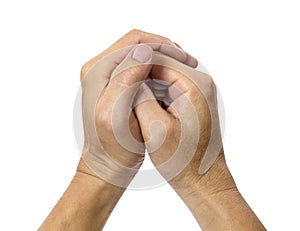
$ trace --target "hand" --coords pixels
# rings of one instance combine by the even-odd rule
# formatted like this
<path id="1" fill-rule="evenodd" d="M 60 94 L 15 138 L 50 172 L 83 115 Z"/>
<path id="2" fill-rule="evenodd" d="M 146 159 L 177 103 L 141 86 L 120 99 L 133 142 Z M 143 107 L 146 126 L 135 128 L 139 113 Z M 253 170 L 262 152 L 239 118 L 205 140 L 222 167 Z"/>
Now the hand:
<path id="1" fill-rule="evenodd" d="M 140 88 L 135 109 L 145 143 L 151 159 L 161 174 L 170 184 L 192 212 L 203 230 L 266 230 L 239 192 L 225 162 L 218 116 L 216 88 L 213 81 L 209 75 L 199 72 L 161 54 L 154 54 L 153 63 L 159 64 L 152 67 L 150 75 L 153 80 L 147 84 L 143 84 Z"/>
<path id="2" fill-rule="evenodd" d="M 216 88 L 212 79 L 209 75 L 198 71 L 161 54 L 155 53 L 153 59 L 153 63 L 158 64 L 153 66 L 150 75 L 153 80 L 146 85 L 142 86 L 139 92 L 135 110 L 150 157 L 154 164 L 165 178 L 169 180 L 177 176 L 175 180 L 177 183 L 182 176 L 188 177 L 194 179 L 207 172 L 217 158 L 222 159 L 223 153 L 222 142 L 218 116 Z"/>
<path id="3" fill-rule="evenodd" d="M 130 122 L 129 123 L 130 131 L 136 139 L 142 141 L 142 137 L 140 131 L 137 121 L 133 113 L 128 109 L 134 93 L 138 85 L 133 84 L 139 80 L 146 78 L 151 66 L 149 62 L 151 60 L 153 49 L 176 59 L 183 63 L 193 67 L 197 67 L 197 60 L 184 52 L 168 39 L 157 35 L 146 33 L 141 31 L 133 30 L 119 40 L 109 48 L 99 55 L 92 59 L 82 67 L 81 74 L 83 93 L 83 114 L 85 125 L 85 135 L 84 154 L 78 165 L 77 171 L 70 185 L 55 207 L 38 230 L 102 230 L 109 216 L 125 189 L 124 187 L 129 183 L 130 178 L 124 178 L 116 185 L 111 184 L 111 181 L 106 181 L 99 176 L 99 167 L 103 168 L 108 171 L 108 175 L 104 175 L 114 182 L 120 172 L 115 172 L 114 166 L 108 165 L 112 162 L 105 162 L 108 158 L 103 156 L 105 150 L 115 162 L 132 169 L 133 174 L 139 167 L 143 158 L 141 155 L 133 153 L 142 151 L 131 147 L 133 151 L 129 151 L 120 146 L 112 135 L 113 124 L 108 119 L 113 111 L 115 102 L 122 108 L 118 108 L 121 113 L 119 118 L 126 120 L 129 113 Z M 127 94 L 128 98 L 119 97 L 127 85 L 134 85 L 129 90 Z M 93 87 L 93 83 L 98 84 L 96 91 Z M 103 88 L 99 100 L 97 94 Z M 135 46 L 141 43 L 146 43 L 149 45 Z M 94 75 L 95 81 L 91 81 Z M 99 146 L 100 138 L 102 146 Z M 142 63 L 143 65 L 134 66 Z"/>

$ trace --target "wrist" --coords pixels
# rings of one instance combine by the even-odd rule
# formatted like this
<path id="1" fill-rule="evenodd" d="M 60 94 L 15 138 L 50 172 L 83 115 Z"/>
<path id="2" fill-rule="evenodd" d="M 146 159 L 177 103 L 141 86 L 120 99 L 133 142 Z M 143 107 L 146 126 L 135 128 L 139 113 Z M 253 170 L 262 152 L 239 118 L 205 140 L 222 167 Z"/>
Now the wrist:
<path id="1" fill-rule="evenodd" d="M 203 175 L 184 174 L 181 179 L 176 179 L 170 183 L 173 188 L 185 203 L 192 213 L 201 227 L 203 231 L 216 230 L 265 230 L 265 229 L 259 220 L 244 199 L 238 190 L 225 161 L 224 154 L 220 154 L 218 158 L 208 172 Z M 234 218 L 239 217 L 239 220 Z"/>
<path id="2" fill-rule="evenodd" d="M 209 195 L 213 194 L 220 191 L 226 191 L 232 189 L 236 189 L 236 185 L 228 168 L 225 159 L 224 154 L 221 152 L 215 162 L 209 170 L 209 171 L 202 175 L 198 175 L 198 166 L 192 165 L 187 166 L 186 169 L 171 181 L 170 184 L 176 192 L 180 195 L 188 195 L 197 193 L 197 194 L 201 193 L 201 198 L 205 199 Z M 199 198 L 199 195 L 196 196 Z"/>
<path id="3" fill-rule="evenodd" d="M 96 177 L 89 172 L 89 170 L 81 160 L 78 167 L 78 168 L 74 177 L 64 194 L 40 228 L 38 230 L 70 230 L 74 231 L 78 230 L 88 230 L 95 231 L 102 230 L 109 216 L 123 193 L 125 189 L 110 184 Z"/>
<path id="4" fill-rule="evenodd" d="M 98 182 L 106 182 L 111 185 L 112 185 L 126 189 L 132 180 L 138 172 L 139 166 L 132 167 L 128 167 L 118 163 L 108 157 L 100 157 L 96 154 L 91 152 L 85 152 L 81 157 L 77 168 L 77 172 L 80 172 L 100 180 Z M 138 165 L 141 165 L 142 161 L 141 163 Z"/>
<path id="5" fill-rule="evenodd" d="M 119 196 L 119 198 L 122 194 L 126 189 L 126 188 L 119 187 L 115 185 L 111 184 L 100 178 L 94 173 L 89 168 L 84 162 L 81 158 L 80 160 L 76 171 L 76 173 L 72 182 L 75 182 L 83 186 L 87 186 L 86 190 L 90 190 L 91 195 L 94 195 L 94 199 L 96 200 L 100 198 L 101 198 L 101 203 L 105 201 L 106 198 L 108 200 L 115 196 Z M 108 195 L 104 194 L 108 191 Z"/>

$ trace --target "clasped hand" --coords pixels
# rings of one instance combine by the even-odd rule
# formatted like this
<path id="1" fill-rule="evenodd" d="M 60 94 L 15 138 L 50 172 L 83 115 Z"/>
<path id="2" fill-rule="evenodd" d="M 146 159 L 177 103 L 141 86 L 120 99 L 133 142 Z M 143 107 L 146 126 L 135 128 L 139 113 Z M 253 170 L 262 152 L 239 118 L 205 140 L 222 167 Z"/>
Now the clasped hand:
<path id="1" fill-rule="evenodd" d="M 83 92 L 82 99 L 85 139 L 82 160 L 94 175 L 112 184 L 125 188 L 135 175 L 143 161 L 146 147 L 152 161 L 164 178 L 170 182 L 175 178 L 180 176 L 182 172 L 191 176 L 197 176 L 206 172 L 211 166 L 222 151 L 222 146 L 217 107 L 216 88 L 210 76 L 194 69 L 198 61 L 176 45 L 166 39 L 165 43 L 143 43 L 119 48 L 121 49 L 111 48 L 85 65 L 82 74 L 82 86 Z"/>
<path id="2" fill-rule="evenodd" d="M 225 162 L 218 116 L 216 87 L 212 79 L 208 74 L 195 70 L 197 60 L 182 50 L 178 45 L 163 37 L 135 30 L 127 34 L 102 53 L 85 64 L 81 73 L 82 95 L 82 110 L 84 130 L 84 145 L 81 158 L 75 175 L 70 185 L 58 203 L 42 225 L 39 230 L 102 230 L 110 214 L 143 162 L 146 149 L 155 167 L 182 199 L 190 210 L 203 230 L 266 230 L 240 194 Z M 145 178 L 146 184 L 152 185 L 152 179 Z"/>

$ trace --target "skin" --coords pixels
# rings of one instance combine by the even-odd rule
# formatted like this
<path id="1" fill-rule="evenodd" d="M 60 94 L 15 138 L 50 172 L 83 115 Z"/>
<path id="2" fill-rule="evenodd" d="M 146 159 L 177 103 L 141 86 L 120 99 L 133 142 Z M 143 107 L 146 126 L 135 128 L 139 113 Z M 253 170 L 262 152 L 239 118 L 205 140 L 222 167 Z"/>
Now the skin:
<path id="1" fill-rule="evenodd" d="M 122 157 L 115 155 L 111 156 L 116 160 L 126 166 L 138 169 L 143 161 L 143 157 L 123 150 L 114 139 L 109 118 L 109 109 L 117 95 L 121 92 L 120 86 L 125 87 L 131 84 L 128 77 L 134 75 L 137 81 L 145 79 L 150 74 L 154 78 L 166 80 L 183 89 L 186 95 L 195 106 L 201 126 L 207 132 L 201 133 L 196 154 L 193 159 L 178 176 L 169 182 L 174 189 L 190 209 L 203 230 L 266 230 L 242 197 L 237 188 L 225 162 L 223 148 L 217 160 L 206 174 L 199 176 L 198 171 L 199 165 L 209 138 L 210 121 L 209 112 L 203 96 L 193 86 L 185 75 L 168 68 L 146 64 L 121 73 L 109 83 L 104 92 L 99 99 L 96 110 L 96 125 L 98 136 L 109 153 L 123 153 Z M 39 229 L 40 230 L 102 230 L 109 216 L 126 188 L 116 186 L 104 181 L 88 168 L 81 158 L 74 177 L 68 188 Z M 157 166 L 171 157 L 173 149 L 177 148 L 180 137 L 180 126 L 172 105 L 166 108 L 161 106 L 156 100 L 151 100 L 138 105 L 130 116 L 130 128 L 132 135 L 138 140 L 147 142 L 152 134 L 148 130 L 150 122 L 160 117 L 164 122 L 167 132 L 166 139 L 162 146 L 151 154 L 152 161 Z M 136 30 L 133 30 L 124 36 L 106 50 L 85 64 L 81 71 L 81 82 L 96 62 L 112 52 L 125 47 L 142 43 L 156 43 L 177 46 L 170 40 L 164 37 Z M 197 60 L 184 52 L 179 56 L 175 57 L 178 61 L 191 67 L 197 67 Z M 215 97 L 214 84 L 209 80 L 208 84 L 211 88 L 211 95 Z M 101 108 L 106 108 L 108 112 L 105 117 L 102 112 Z"/>
<path id="2" fill-rule="evenodd" d="M 116 186 L 106 182 L 99 178 L 94 172 L 90 170 L 82 159 L 80 159 L 75 175 L 69 186 L 63 195 L 39 229 L 40 230 L 102 230 L 110 214 L 126 188 Z M 151 65 L 144 65 L 136 69 L 132 69 L 128 72 L 123 72 L 114 79 L 106 88 L 97 105 L 96 112 L 97 116 L 96 125 L 98 136 L 108 153 L 112 154 L 112 158 L 125 166 L 139 168 L 143 160 L 143 156 L 139 156 L 122 149 L 113 137 L 111 130 L 112 125 L 108 119 L 112 103 L 110 100 L 122 91 L 120 83 L 126 84 L 130 84 L 128 76 L 128 74 L 136 73 L 137 77 L 144 78 L 151 68 Z M 96 62 L 113 52 L 126 47 L 143 43 L 168 44 L 177 47 L 172 41 L 164 37 L 136 30 L 132 30 L 107 49 L 86 63 L 81 70 L 81 81 L 83 82 L 85 77 Z M 137 119 L 133 113 L 130 117 L 130 128 L 131 132 L 136 139 L 141 141 L 143 140 Z M 182 62 L 193 67 L 197 66 L 197 60 L 182 51 L 180 55 L 174 55 Z M 120 153 L 121 151 L 122 155 L 114 155 L 114 153 Z M 100 113 L 102 111 L 108 112 L 108 114 Z M 145 75 L 140 75 L 141 71 Z"/>
<path id="3" fill-rule="evenodd" d="M 136 114 L 140 124 L 145 142 L 155 135 L 159 140 L 164 139 L 164 143 L 159 148 L 150 153 L 150 157 L 155 166 L 158 166 L 171 158 L 177 148 L 180 141 L 181 129 L 179 118 L 180 112 L 183 107 L 186 114 L 189 115 L 188 108 L 184 106 L 187 98 L 192 104 L 197 113 L 201 132 L 199 138 L 196 152 L 191 161 L 184 169 L 181 173 L 169 182 L 172 187 L 185 203 L 192 212 L 202 229 L 206 231 L 211 230 L 265 230 L 262 224 L 248 205 L 239 192 L 228 168 L 225 159 L 223 148 L 221 148 L 217 159 L 207 173 L 200 175 L 198 173 L 200 162 L 206 150 L 211 133 L 211 115 L 208 106 L 208 102 L 211 106 L 211 111 L 217 111 L 217 97 L 216 88 L 211 78 L 206 74 L 191 70 L 189 74 L 194 76 L 197 79 L 202 79 L 202 91 L 183 73 L 167 67 L 161 66 L 153 66 L 151 74 L 152 78 L 165 81 L 180 90 L 181 94 L 175 98 L 169 107 L 164 108 L 154 99 L 146 101 L 138 105 L 135 109 Z M 166 130 L 166 137 L 160 133 L 151 133 L 149 129 L 151 123 L 158 120 L 162 121 Z M 192 138 L 198 131 L 192 127 L 188 130 Z M 216 131 L 214 135 L 221 136 L 221 131 Z M 158 169 L 163 176 L 166 174 L 163 170 Z M 149 141 L 148 146 L 156 146 Z M 204 97 L 203 91 L 205 91 L 206 97 Z M 185 155 L 185 149 L 181 154 Z M 147 148 L 149 151 L 153 147 Z"/>

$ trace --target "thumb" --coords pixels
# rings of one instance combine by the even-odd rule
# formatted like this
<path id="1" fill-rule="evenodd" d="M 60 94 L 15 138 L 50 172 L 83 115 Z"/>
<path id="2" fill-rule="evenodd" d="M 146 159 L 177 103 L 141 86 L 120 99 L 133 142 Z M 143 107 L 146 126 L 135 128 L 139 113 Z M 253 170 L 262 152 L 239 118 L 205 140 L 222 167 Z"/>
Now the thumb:
<path id="1" fill-rule="evenodd" d="M 116 68 L 112 73 L 111 78 L 106 87 L 103 94 L 104 101 L 107 109 L 112 108 L 117 102 L 121 107 L 119 113 L 123 114 L 131 110 L 132 103 L 140 85 L 147 77 L 151 68 L 151 64 L 153 49 L 146 45 L 140 45 L 131 50 L 127 56 Z"/>
<path id="2" fill-rule="evenodd" d="M 139 87 L 141 84 L 147 77 L 151 68 L 151 64 L 153 49 L 146 45 L 141 45 L 132 49 L 122 62 L 118 65 L 112 74 L 109 82 L 100 98 L 101 103 L 98 104 L 98 110 L 102 110 L 101 114 L 102 118 L 106 119 L 111 125 L 116 139 L 118 140 L 119 144 L 129 151 L 141 153 L 144 151 L 144 144 L 135 139 L 131 132 L 132 125 L 130 122 L 130 117 L 132 114 L 132 104 Z"/>
<path id="3" fill-rule="evenodd" d="M 145 80 L 151 68 L 151 63 L 152 59 L 153 51 L 151 47 L 145 44 L 142 44 L 138 46 L 133 48 L 129 53 L 125 59 L 118 65 L 112 73 L 110 81 L 111 79 L 112 84 L 120 84 L 131 85 L 137 82 Z"/>

